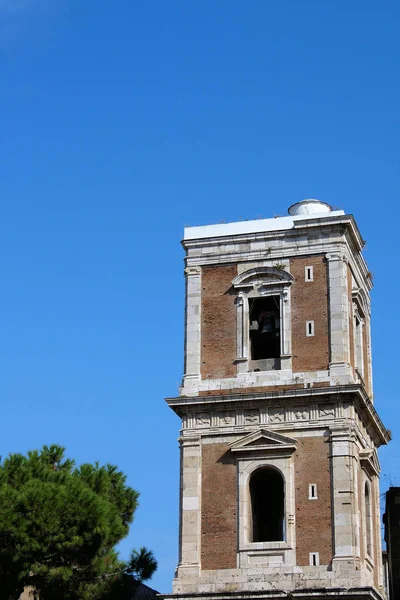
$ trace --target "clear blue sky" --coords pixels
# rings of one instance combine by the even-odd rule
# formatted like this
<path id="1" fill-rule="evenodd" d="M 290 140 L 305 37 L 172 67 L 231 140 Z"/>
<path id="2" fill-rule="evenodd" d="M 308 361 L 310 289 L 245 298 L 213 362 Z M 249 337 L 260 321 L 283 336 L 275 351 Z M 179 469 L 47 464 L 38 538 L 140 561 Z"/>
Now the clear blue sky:
<path id="1" fill-rule="evenodd" d="M 129 539 L 121 545 L 124 554 L 130 546 L 145 544 L 156 552 L 160 567 L 151 584 L 160 591 L 169 591 L 177 556 L 178 476 L 178 419 L 166 406 L 163 397 L 176 394 L 183 363 L 183 253 L 179 244 L 184 226 L 285 214 L 288 205 L 307 197 L 316 197 L 354 214 L 368 243 L 365 255 L 376 280 L 373 295 L 373 347 L 376 405 L 395 440 L 380 453 L 384 473 L 399 485 L 398 462 L 400 431 L 397 393 L 399 264 L 400 5 L 397 1 L 196 0 L 0 0 L 0 101 L 2 153 L 0 164 L 0 241 L 2 286 L 0 324 L 1 455 L 54 442 L 64 444 L 78 461 L 112 461 L 129 475 L 129 482 L 141 492 L 141 504 Z"/>

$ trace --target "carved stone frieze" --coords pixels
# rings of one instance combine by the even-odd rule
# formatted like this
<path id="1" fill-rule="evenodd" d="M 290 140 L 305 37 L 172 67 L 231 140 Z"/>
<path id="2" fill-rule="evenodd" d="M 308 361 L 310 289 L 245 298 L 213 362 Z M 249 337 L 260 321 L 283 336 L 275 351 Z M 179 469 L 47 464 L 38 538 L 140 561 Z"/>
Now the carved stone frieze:
<path id="1" fill-rule="evenodd" d="M 319 417 L 322 418 L 334 418 L 335 416 L 335 409 L 334 405 L 324 405 L 320 407 L 319 408 Z"/>
<path id="2" fill-rule="evenodd" d="M 285 419 L 284 409 L 280 408 L 275 408 L 277 409 L 271 409 L 269 412 L 269 420 L 268 418 L 269 423 L 283 423 Z"/>
<path id="3" fill-rule="evenodd" d="M 247 411 L 245 414 L 245 424 L 254 425 L 254 424 L 258 424 L 260 420 L 260 415 L 258 410 L 250 410 L 252 411 Z"/>

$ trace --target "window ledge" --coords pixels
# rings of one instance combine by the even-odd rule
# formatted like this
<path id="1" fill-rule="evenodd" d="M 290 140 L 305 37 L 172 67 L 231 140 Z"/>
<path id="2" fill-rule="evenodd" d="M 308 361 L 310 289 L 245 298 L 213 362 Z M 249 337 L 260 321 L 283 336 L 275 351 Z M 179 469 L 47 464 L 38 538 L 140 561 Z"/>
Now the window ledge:
<path id="1" fill-rule="evenodd" d="M 254 553 L 255 554 L 262 552 L 269 551 L 274 551 L 291 550 L 292 546 L 285 541 L 277 541 L 275 542 L 256 542 L 245 544 L 239 551 Z"/>

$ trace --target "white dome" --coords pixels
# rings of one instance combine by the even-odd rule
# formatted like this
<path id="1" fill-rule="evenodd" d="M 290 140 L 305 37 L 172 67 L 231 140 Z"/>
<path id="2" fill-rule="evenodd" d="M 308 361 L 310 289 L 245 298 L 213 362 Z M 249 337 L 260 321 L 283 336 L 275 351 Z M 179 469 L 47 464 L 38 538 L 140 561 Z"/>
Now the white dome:
<path id="1" fill-rule="evenodd" d="M 303 216 L 319 214 L 327 214 L 332 211 L 332 207 L 328 204 L 324 202 L 320 201 L 316 199 L 306 199 L 294 204 L 289 207 L 288 212 L 290 216 Z"/>

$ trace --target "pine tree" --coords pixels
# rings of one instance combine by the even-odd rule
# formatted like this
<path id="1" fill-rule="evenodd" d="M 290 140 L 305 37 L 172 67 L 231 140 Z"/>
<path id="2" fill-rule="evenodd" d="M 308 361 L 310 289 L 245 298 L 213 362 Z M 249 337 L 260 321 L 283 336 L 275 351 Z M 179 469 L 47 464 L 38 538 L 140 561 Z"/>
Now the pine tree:
<path id="1" fill-rule="evenodd" d="M 138 551 L 133 551 L 128 562 L 121 561 L 114 546 L 127 535 L 138 503 L 138 493 L 126 484 L 126 476 L 113 465 L 84 464 L 77 468 L 73 460 L 65 458 L 65 449 L 58 446 L 44 446 L 40 451 L 31 451 L 25 456 L 21 454 L 11 454 L 0 466 L 0 597 L 5 600 L 17 600 L 25 587 L 30 585 L 37 592 L 41 600 L 111 600 L 115 590 L 133 588 L 136 582 L 150 578 L 156 569 L 157 564 L 151 552 L 143 548 Z"/>

